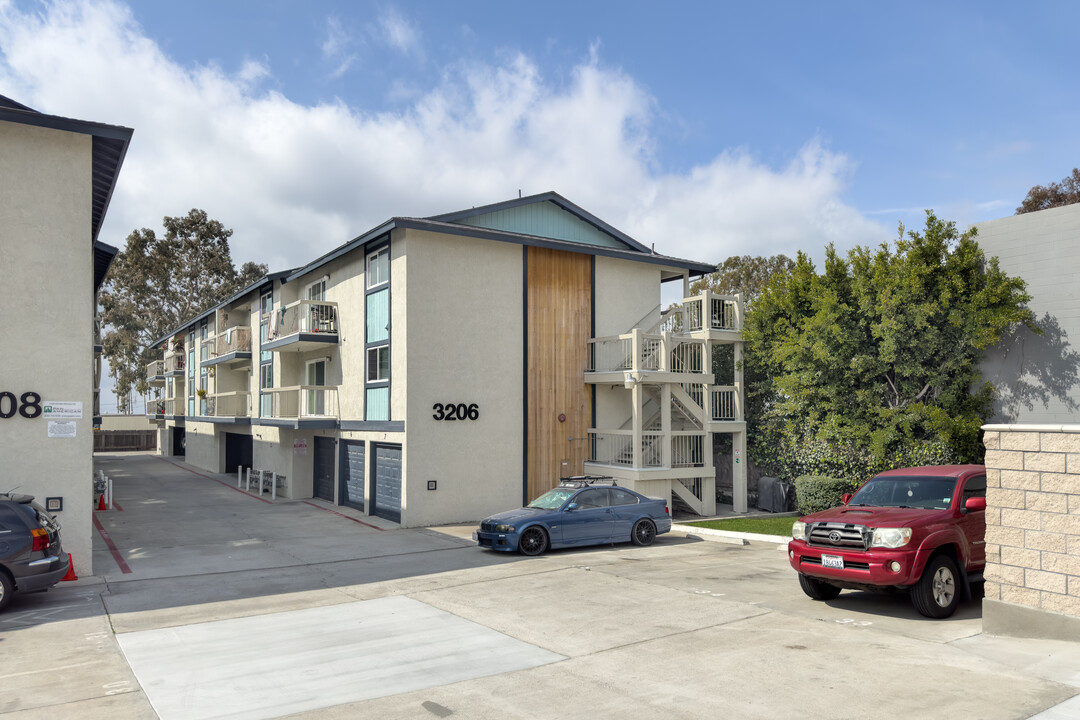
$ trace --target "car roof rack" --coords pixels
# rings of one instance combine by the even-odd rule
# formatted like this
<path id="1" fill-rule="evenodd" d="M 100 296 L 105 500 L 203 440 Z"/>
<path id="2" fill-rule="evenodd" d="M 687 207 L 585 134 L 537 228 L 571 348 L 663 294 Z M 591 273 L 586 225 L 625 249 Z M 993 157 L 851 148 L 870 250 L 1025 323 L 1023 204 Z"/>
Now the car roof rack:
<path id="1" fill-rule="evenodd" d="M 609 484 L 612 486 L 617 486 L 617 481 L 611 476 L 586 475 L 563 478 L 560 482 L 561 485 L 566 485 L 573 484 L 580 487 L 592 485 L 598 483 Z"/>

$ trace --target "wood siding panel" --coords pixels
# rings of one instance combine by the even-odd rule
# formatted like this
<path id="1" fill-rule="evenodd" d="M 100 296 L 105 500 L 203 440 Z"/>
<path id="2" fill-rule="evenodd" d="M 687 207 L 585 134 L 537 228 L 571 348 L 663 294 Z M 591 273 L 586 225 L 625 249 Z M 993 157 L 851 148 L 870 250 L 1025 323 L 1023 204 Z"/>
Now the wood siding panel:
<path id="1" fill-rule="evenodd" d="M 528 496 L 530 500 L 556 486 L 561 476 L 582 474 L 588 448 L 587 431 L 592 425 L 591 389 L 584 381 L 588 340 L 591 336 L 591 256 L 529 246 L 528 251 Z M 559 421 L 560 413 L 566 416 L 564 423 Z"/>

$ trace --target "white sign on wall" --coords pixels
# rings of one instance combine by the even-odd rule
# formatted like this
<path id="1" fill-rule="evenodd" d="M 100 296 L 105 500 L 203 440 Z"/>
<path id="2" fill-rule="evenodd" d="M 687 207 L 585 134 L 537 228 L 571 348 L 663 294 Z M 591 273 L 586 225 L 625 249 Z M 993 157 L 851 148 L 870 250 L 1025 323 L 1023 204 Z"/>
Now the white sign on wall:
<path id="1" fill-rule="evenodd" d="M 72 438 L 76 437 L 77 423 L 70 421 L 65 421 L 49 420 L 47 428 L 47 436 L 50 438 Z"/>
<path id="2" fill-rule="evenodd" d="M 306 455 L 307 451 L 307 443 L 306 439 L 302 438 L 294 439 L 293 450 L 295 455 Z"/>
<path id="3" fill-rule="evenodd" d="M 43 401 L 43 416 L 47 419 L 82 419 L 82 401 Z"/>

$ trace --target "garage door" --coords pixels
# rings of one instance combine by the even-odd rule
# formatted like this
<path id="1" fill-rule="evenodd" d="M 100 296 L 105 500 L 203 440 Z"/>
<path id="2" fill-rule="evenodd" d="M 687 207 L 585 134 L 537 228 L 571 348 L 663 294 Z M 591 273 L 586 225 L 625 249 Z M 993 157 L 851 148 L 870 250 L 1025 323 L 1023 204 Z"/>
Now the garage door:
<path id="1" fill-rule="evenodd" d="M 236 473 L 238 468 L 252 468 L 253 448 L 253 439 L 251 435 L 226 432 L 224 434 L 226 451 L 225 468 L 226 473 Z"/>
<path id="2" fill-rule="evenodd" d="M 341 504 L 360 510 L 364 510 L 365 504 L 365 481 L 366 477 L 365 450 L 365 443 L 361 441 L 355 441 L 341 440 L 340 472 L 341 484 Z"/>
<path id="3" fill-rule="evenodd" d="M 401 518 L 402 475 L 402 450 L 400 445 L 373 445 L 374 465 L 374 482 L 372 504 L 372 514 L 400 524 Z"/>
<path id="4" fill-rule="evenodd" d="M 334 439 L 316 436 L 314 440 L 314 497 L 334 502 Z"/>

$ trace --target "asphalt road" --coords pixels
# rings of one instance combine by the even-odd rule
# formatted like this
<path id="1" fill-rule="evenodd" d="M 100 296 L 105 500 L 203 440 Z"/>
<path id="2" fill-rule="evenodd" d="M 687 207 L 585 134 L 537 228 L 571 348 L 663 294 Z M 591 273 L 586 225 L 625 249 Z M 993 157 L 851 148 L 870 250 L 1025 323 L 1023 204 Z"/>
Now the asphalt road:
<path id="1" fill-rule="evenodd" d="M 802 594 L 781 548 L 769 543 L 727 544 L 671 533 L 647 548 L 618 545 L 525 558 L 479 550 L 468 539 L 469 527 L 408 530 L 319 502 L 265 501 L 236 490 L 234 480 L 147 455 L 97 456 L 94 464 L 113 478 L 118 508 L 96 513 L 94 575 L 36 595 L 17 596 L 0 618 L 0 716 L 7 718 L 199 718 L 208 717 L 431 718 L 716 718 L 834 717 L 1080 718 L 1080 647 L 1073 643 L 999 638 L 982 634 L 979 601 L 967 603 L 948 621 L 919 617 L 906 597 L 844 592 L 834 602 L 813 602 Z"/>

